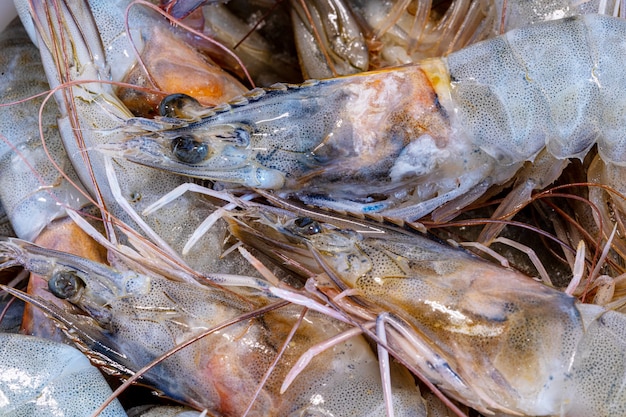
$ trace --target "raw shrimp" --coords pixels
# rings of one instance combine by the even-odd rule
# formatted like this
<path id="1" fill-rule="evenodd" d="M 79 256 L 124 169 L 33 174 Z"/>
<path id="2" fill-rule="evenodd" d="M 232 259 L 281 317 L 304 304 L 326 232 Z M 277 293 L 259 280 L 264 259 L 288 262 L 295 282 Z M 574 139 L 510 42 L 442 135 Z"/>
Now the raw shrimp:
<path id="1" fill-rule="evenodd" d="M 141 216 L 141 212 L 165 193 L 185 182 L 181 179 L 168 173 L 147 169 L 122 160 L 111 161 L 93 149 L 107 140 L 112 130 L 132 118 L 132 114 L 116 95 L 111 85 L 97 80 L 121 80 L 137 62 L 130 36 L 124 28 L 125 12 L 131 0 L 108 1 L 48 2 L 18 2 L 20 15 L 26 26 L 34 28 L 50 84 L 57 89 L 55 96 L 62 112 L 58 125 L 67 151 L 82 182 L 96 200 L 106 220 L 112 216 L 138 233 L 144 233 L 179 263 L 187 263 L 202 272 L 215 271 L 237 273 L 253 273 L 253 269 L 236 253 L 221 260 L 219 250 L 225 234 L 225 225 L 218 225 L 182 260 L 179 254 L 188 237 L 216 207 L 199 196 L 184 196 L 171 205 L 150 216 Z M 161 34 L 173 30 L 166 20 L 140 7 L 132 7 L 128 18 L 133 41 L 140 47 Z M 178 64 L 185 65 L 184 52 L 190 49 L 166 42 L 158 45 L 173 47 Z M 152 58 L 161 63 L 168 52 L 149 50 Z M 187 76 L 186 82 L 204 86 L 206 78 Z M 125 235 L 109 227 L 111 239 L 124 239 Z M 69 82 L 75 83 L 64 88 L 58 87 Z"/>
<path id="2" fill-rule="evenodd" d="M 625 56 L 626 21 L 594 14 L 554 21 L 538 23 L 474 45 L 443 58 L 426 60 L 414 65 L 307 83 L 299 86 L 284 85 L 254 90 L 230 104 L 207 110 L 205 117 L 163 121 L 160 127 L 152 121 L 135 120 L 119 135 L 121 140 L 102 147 L 102 151 L 146 165 L 192 177 L 275 190 L 283 196 L 294 196 L 308 204 L 361 215 L 369 215 L 397 221 L 414 221 L 438 209 L 448 216 L 483 195 L 490 186 L 511 180 L 526 161 L 537 161 L 529 177 L 518 179 L 525 188 L 513 196 L 512 207 L 529 196 L 529 190 L 549 185 L 559 174 L 570 158 L 582 158 L 595 143 L 605 163 L 626 164 L 626 138 L 622 128 L 626 121 L 626 108 L 622 99 L 626 92 L 626 75 L 615 62 L 621 62 Z"/>
<path id="3" fill-rule="evenodd" d="M 81 210 L 91 203 L 82 187 L 66 153 L 57 128 L 57 107 L 51 102 L 38 113 L 44 97 L 40 97 L 20 103 L 16 103 L 48 89 L 38 50 L 31 42 L 17 18 L 0 36 L 0 48 L 3 52 L 0 58 L 0 71 L 3 75 L 0 81 L 0 96 L 4 105 L 0 107 L 0 133 L 2 137 L 0 144 L 0 201 L 5 208 L 13 229 L 18 237 L 43 245 L 98 259 L 99 252 L 94 243 L 89 241 L 81 231 L 64 220 L 67 210 Z M 21 328 L 28 333 L 55 339 L 63 337 L 42 313 L 27 306 Z M 39 280 L 34 275 L 29 281 L 29 292 L 37 293 Z M 40 126 L 45 138 L 45 147 L 40 137 Z"/>
<path id="4" fill-rule="evenodd" d="M 410 235 L 402 231 L 388 230 L 383 234 L 363 234 L 304 217 L 248 209 L 232 218 L 232 230 L 240 238 L 283 263 L 302 266 L 313 274 L 326 273 L 360 305 L 379 312 L 379 320 L 386 320 L 389 344 L 400 358 L 409 363 L 449 395 L 486 414 L 499 413 L 535 416 L 623 416 L 626 411 L 626 316 L 599 306 L 579 303 L 575 298 L 539 283 L 515 271 L 496 266 L 461 250 L 449 247 L 416 234 Z"/>
<path id="5" fill-rule="evenodd" d="M 150 82 L 161 91 L 182 93 L 190 95 L 206 106 L 219 104 L 226 100 L 238 95 L 247 90 L 246 88 L 211 62 L 197 51 L 178 37 L 174 36 L 168 28 L 156 26 L 151 34 L 150 42 L 145 44 L 141 56 L 144 66 L 150 69 L 150 76 L 146 77 L 144 68 L 136 65 L 122 81 L 141 87 L 150 87 Z M 136 115 L 151 116 L 158 114 L 158 107 L 165 94 L 149 94 L 139 91 L 135 88 L 118 88 L 117 93 L 120 98 Z M 197 80 L 190 84 L 189 80 Z"/>
<path id="6" fill-rule="evenodd" d="M 23 103 L 0 106 L 0 133 L 4 137 L 0 142 L 0 199 L 18 237 L 33 241 L 52 220 L 65 216 L 66 208 L 77 210 L 90 203 L 77 188 L 78 179 L 67 157 L 56 126 L 57 113 L 54 104 L 44 108 L 42 122 L 46 143 L 50 156 L 46 152 L 39 135 L 38 109 L 43 99 L 39 98 Z M 0 36 L 0 48 L 3 52 L 0 58 L 0 70 L 3 75 L 0 81 L 0 96 L 4 104 L 15 102 L 45 91 L 48 87 L 45 81 L 45 76 L 37 48 L 31 43 L 19 20 L 15 20 Z M 50 157 L 64 171 L 67 177 L 63 177 L 52 163 Z"/>
<path id="7" fill-rule="evenodd" d="M 385 414 L 377 361 L 364 338 L 360 336 L 348 339 L 321 354 L 285 393 L 279 395 L 279 388 L 284 376 L 305 349 L 346 330 L 346 325 L 317 312 L 307 312 L 299 328 L 261 391 L 255 395 L 257 387 L 302 311 L 293 304 L 271 312 L 278 299 L 269 298 L 258 289 L 241 287 L 238 294 L 220 288 L 181 282 L 153 274 L 149 276 L 131 269 L 121 271 L 69 254 L 42 248 L 17 239 L 8 239 L 0 243 L 0 254 L 5 260 L 4 267 L 18 264 L 47 278 L 51 291 L 57 296 L 68 300 L 87 313 L 89 317 L 61 311 L 24 295 L 19 296 L 44 308 L 67 328 L 69 334 L 87 354 L 111 372 L 128 375 L 180 344 L 205 331 L 240 316 L 247 316 L 246 320 L 218 330 L 178 352 L 147 373 L 142 380 L 169 397 L 190 405 L 222 415 L 242 416 L 249 402 L 255 401 L 248 416 L 294 416 L 309 415 L 376 416 Z M 425 407 L 411 376 L 405 369 L 394 368 L 395 379 L 393 405 L 401 415 L 426 416 Z M 268 307 L 262 317 L 254 318 L 253 310 Z"/>
<path id="8" fill-rule="evenodd" d="M 105 380 L 100 373 L 81 352 L 70 346 L 26 335 L 0 333 L 0 415 L 6 416 L 41 417 L 69 416 L 83 417 L 92 414 L 112 392 Z M 117 400 L 100 413 L 101 417 L 125 417 L 126 414 Z"/>

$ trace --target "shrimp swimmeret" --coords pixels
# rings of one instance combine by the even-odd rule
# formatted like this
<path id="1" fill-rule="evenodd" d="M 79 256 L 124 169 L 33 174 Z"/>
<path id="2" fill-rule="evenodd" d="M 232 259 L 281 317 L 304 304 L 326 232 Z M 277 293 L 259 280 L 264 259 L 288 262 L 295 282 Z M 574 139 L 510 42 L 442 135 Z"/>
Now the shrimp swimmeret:
<path id="1" fill-rule="evenodd" d="M 206 110 L 202 116 L 190 112 L 188 120 L 166 117 L 160 129 L 154 121 L 132 120 L 116 142 L 112 141 L 100 149 L 145 165 L 194 177 L 274 190 L 287 196 L 294 196 L 306 203 L 360 215 L 378 216 L 398 221 L 414 221 L 447 203 L 452 212 L 480 197 L 490 186 L 510 181 L 526 161 L 536 161 L 536 169 L 515 203 L 525 198 L 532 189 L 549 185 L 560 173 L 569 158 L 583 158 L 595 143 L 604 162 L 609 166 L 626 164 L 626 103 L 626 76 L 620 66 L 626 56 L 626 21 L 594 14 L 535 24 L 474 45 L 441 58 L 425 60 L 412 65 L 295 85 L 277 85 L 268 89 L 255 89 L 229 104 Z"/>

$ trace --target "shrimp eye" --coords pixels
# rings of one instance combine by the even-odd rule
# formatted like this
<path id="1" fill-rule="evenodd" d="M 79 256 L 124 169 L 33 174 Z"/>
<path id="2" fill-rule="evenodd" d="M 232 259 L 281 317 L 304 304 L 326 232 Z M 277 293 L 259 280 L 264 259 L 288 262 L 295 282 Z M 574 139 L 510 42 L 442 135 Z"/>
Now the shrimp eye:
<path id="1" fill-rule="evenodd" d="M 312 235 L 320 233 L 322 229 L 321 228 L 320 224 L 316 221 L 308 217 L 301 217 L 294 220 L 294 225 L 298 228 L 297 231 L 304 235 Z"/>
<path id="2" fill-rule="evenodd" d="M 190 164 L 196 164 L 204 160 L 207 156 L 209 152 L 209 148 L 206 143 L 195 140 L 192 136 L 185 135 L 173 139 L 171 146 L 172 152 L 179 161 Z"/>
<path id="3" fill-rule="evenodd" d="M 193 117 L 194 110 L 195 111 L 202 108 L 201 104 L 194 98 L 185 94 L 178 93 L 169 95 L 162 99 L 159 105 L 159 114 L 164 117 L 185 118 Z"/>
<path id="4" fill-rule="evenodd" d="M 55 272 L 49 280 L 48 283 L 48 287 L 51 293 L 57 297 L 63 299 L 71 298 L 77 295 L 80 290 L 85 286 L 81 278 L 73 272 L 69 271 L 62 271 L 60 272 Z"/>

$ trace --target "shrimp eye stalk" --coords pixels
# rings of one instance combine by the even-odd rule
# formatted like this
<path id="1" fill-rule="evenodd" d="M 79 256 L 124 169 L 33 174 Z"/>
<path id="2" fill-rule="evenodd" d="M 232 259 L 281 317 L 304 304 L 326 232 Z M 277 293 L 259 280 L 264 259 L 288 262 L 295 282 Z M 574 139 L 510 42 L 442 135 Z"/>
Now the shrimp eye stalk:
<path id="1" fill-rule="evenodd" d="M 295 225 L 294 231 L 299 234 L 309 236 L 321 233 L 322 229 L 320 224 L 316 221 L 308 217 L 301 217 L 294 220 L 294 227 Z"/>
<path id="2" fill-rule="evenodd" d="M 158 108 L 160 116 L 169 117 L 185 119 L 191 119 L 197 116 L 198 112 L 201 112 L 203 109 L 202 105 L 194 98 L 185 94 L 179 93 L 175 94 L 171 94 L 162 99 Z"/>
<path id="3" fill-rule="evenodd" d="M 196 140 L 193 136 L 188 135 L 184 135 L 173 139 L 171 146 L 172 154 L 181 162 L 189 164 L 197 164 L 203 161 L 209 155 L 209 148 L 207 144 Z"/>
<path id="4" fill-rule="evenodd" d="M 75 273 L 71 271 L 56 271 L 50 278 L 48 282 L 48 288 L 52 294 L 61 299 L 71 299 L 76 297 L 85 286 L 83 280 Z"/>

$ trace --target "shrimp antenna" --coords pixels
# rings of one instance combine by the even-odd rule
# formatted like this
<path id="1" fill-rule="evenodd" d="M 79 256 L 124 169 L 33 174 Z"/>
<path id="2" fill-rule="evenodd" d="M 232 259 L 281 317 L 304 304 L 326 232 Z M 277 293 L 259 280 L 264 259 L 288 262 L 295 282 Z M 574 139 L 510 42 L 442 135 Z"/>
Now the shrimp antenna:
<path id="1" fill-rule="evenodd" d="M 602 249 L 602 242 L 604 230 L 603 212 L 600 207 L 590 199 L 573 194 L 557 193 L 555 191 L 567 188 L 576 187 L 588 187 L 596 189 L 601 189 L 622 199 L 626 199 L 626 197 L 613 188 L 607 185 L 594 183 L 583 182 L 581 183 L 573 183 L 557 186 L 544 191 L 533 196 L 531 201 L 542 199 L 557 213 L 576 229 L 587 241 L 594 243 L 595 248 L 594 255 L 591 261 L 591 269 L 597 268 L 597 264 L 605 262 L 600 260 Z M 582 202 L 591 209 L 598 224 L 599 231 L 596 239 L 581 225 L 577 221 L 564 211 L 562 207 L 552 202 L 550 197 L 559 197 Z M 626 247 L 612 239 L 608 240 L 617 254 L 622 258 L 626 258 Z M 605 256 L 602 258 L 614 268 L 619 271 L 624 270 L 612 259 Z M 620 217 L 615 209 L 615 222 L 618 229 L 623 230 L 623 224 Z"/>
<path id="2" fill-rule="evenodd" d="M 68 51 L 66 50 L 67 44 L 66 34 L 65 30 L 59 29 L 58 35 L 54 30 L 49 34 L 51 38 L 43 38 L 43 34 L 46 27 L 40 19 L 42 13 L 45 17 L 48 25 L 54 25 L 55 23 L 60 27 L 67 27 L 73 24 L 73 28 L 84 34 L 83 27 L 79 22 L 73 12 L 73 10 L 69 10 L 72 19 L 68 20 L 64 19 L 60 9 L 68 6 L 63 6 L 56 2 L 52 5 L 45 3 L 43 5 L 37 4 L 31 1 L 30 6 L 32 11 L 31 15 L 40 35 L 47 48 L 48 53 L 54 57 L 54 62 L 57 63 L 57 74 L 62 85 L 69 81 L 66 74 L 70 74 Z M 39 112 L 39 120 L 43 120 L 43 107 L 53 93 L 60 90 L 67 107 L 70 108 L 70 103 L 73 103 L 75 99 L 74 94 L 72 89 L 59 89 L 58 86 L 49 93 L 40 107 Z M 104 207 L 102 195 L 93 172 L 90 168 L 88 171 L 93 185 L 98 202 L 97 207 Z M 77 116 L 74 112 L 68 111 L 67 115 L 70 125 L 76 129 L 80 124 Z M 75 135 L 79 147 L 85 147 L 85 142 L 80 129 L 77 129 Z M 105 226 L 108 234 L 115 235 L 109 223 L 105 221 Z M 82 154 L 86 166 L 90 167 L 89 154 Z M 92 55 L 91 46 L 86 42 L 81 45 L 87 49 L 87 53 Z M 40 136 L 44 138 L 43 127 L 40 123 Z M 61 68 L 58 63 L 65 63 L 64 68 Z M 41 7 L 45 7 L 42 11 L 36 12 Z"/>

